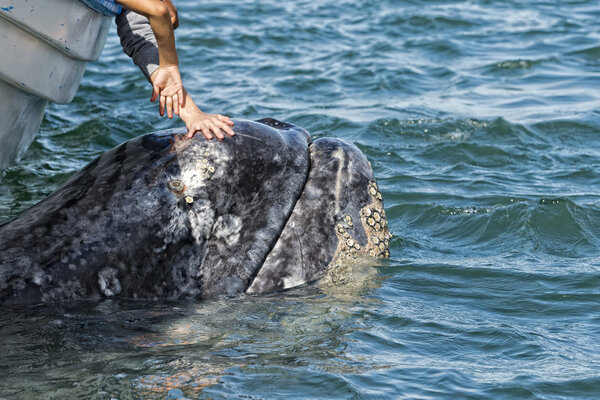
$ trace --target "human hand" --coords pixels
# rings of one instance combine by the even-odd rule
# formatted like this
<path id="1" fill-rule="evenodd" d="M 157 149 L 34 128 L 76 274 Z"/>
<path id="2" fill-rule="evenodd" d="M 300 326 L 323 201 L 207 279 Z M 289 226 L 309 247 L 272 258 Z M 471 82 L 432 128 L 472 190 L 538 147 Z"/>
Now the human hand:
<path id="1" fill-rule="evenodd" d="M 201 131 L 205 138 L 209 140 L 213 139 L 213 134 L 220 140 L 224 139 L 225 135 L 226 134 L 232 137 L 235 135 L 234 131 L 230 128 L 235 124 L 229 117 L 219 114 L 208 114 L 198 110 L 199 112 L 189 118 L 182 118 L 186 124 L 188 131 L 186 135 L 187 138 L 192 138 L 196 132 Z"/>
<path id="2" fill-rule="evenodd" d="M 167 7 L 169 11 L 172 25 L 173 25 L 173 29 L 176 29 L 179 25 L 177 8 L 175 6 L 172 2 L 172 0 L 162 0 L 163 2 Z"/>
<path id="3" fill-rule="evenodd" d="M 206 139 L 211 140 L 214 134 L 219 140 L 224 139 L 225 135 L 234 136 L 235 134 L 231 127 L 235 124 L 229 117 L 218 114 L 208 114 L 203 112 L 199 109 L 185 89 L 184 90 L 185 99 L 183 105 L 180 110 L 180 117 L 185 123 L 188 130 L 186 137 L 191 139 L 197 131 L 201 131 Z"/>
<path id="4" fill-rule="evenodd" d="M 159 115 L 164 116 L 166 108 L 168 118 L 173 118 L 173 113 L 179 116 L 179 109 L 184 103 L 184 90 L 178 67 L 175 64 L 170 66 L 160 67 L 152 74 L 151 79 L 153 90 L 150 101 L 153 102 L 160 97 L 159 102 Z"/>

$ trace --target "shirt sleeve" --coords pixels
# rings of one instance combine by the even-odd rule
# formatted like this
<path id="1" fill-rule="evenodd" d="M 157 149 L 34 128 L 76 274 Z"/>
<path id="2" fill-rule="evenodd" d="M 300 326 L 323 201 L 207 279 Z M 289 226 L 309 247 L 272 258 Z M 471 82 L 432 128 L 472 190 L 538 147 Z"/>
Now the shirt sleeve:
<path id="1" fill-rule="evenodd" d="M 139 68 L 149 81 L 152 74 L 159 66 L 159 54 L 156 39 L 147 18 L 141 15 L 128 10 L 124 10 L 121 14 L 116 17 L 117 33 L 119 36 L 124 53 L 128 55 Z"/>

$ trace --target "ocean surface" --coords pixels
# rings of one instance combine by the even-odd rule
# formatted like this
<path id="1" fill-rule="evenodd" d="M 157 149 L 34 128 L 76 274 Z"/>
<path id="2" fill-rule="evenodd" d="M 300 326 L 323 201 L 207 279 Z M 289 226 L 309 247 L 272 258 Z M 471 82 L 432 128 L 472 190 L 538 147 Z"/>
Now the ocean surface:
<path id="1" fill-rule="evenodd" d="M 194 303 L 111 300 L 23 308 L 0 313 L 0 399 L 181 399 L 185 398 L 422 399 L 600 399 L 600 17 L 600 3 L 592 0 L 554 1 L 530 0 L 417 1 L 383 0 L 295 0 L 211 1 L 177 0 L 181 25 L 176 34 L 184 83 L 202 109 L 248 119 L 271 117 L 303 126 L 315 137 L 334 136 L 356 143 L 371 161 L 382 192 L 393 237 L 389 262 L 360 271 L 340 287 L 321 288 L 318 283 L 284 293 Z M 3 173 L 0 183 L 0 221 L 8 220 L 53 192 L 68 177 L 108 149 L 140 134 L 184 125 L 158 116 L 157 106 L 148 102 L 151 87 L 121 50 L 114 26 L 100 60 L 88 66 L 76 99 L 70 105 L 49 105 L 37 138 L 22 159 Z"/>

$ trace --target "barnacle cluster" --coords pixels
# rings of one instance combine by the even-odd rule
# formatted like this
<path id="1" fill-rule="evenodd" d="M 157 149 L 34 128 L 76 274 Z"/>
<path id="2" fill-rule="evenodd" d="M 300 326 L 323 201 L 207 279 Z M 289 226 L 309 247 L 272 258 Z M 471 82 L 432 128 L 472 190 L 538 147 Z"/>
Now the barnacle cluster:
<path id="1" fill-rule="evenodd" d="M 371 197 L 376 200 L 382 201 L 382 196 L 380 192 L 376 183 L 376 182 L 372 181 L 374 182 L 370 182 L 368 186 L 368 192 Z"/>
<path id="2" fill-rule="evenodd" d="M 368 184 L 367 190 L 371 198 L 371 202 L 361 209 L 359 213 L 361 223 L 367 238 L 367 242 L 361 245 L 354 235 L 351 234 L 354 227 L 355 223 L 350 215 L 343 215 L 339 217 L 335 230 L 339 243 L 333 260 L 331 266 L 338 267 L 343 260 L 352 259 L 356 258 L 360 255 L 368 255 L 379 258 L 390 258 L 389 248 L 390 240 L 392 236 L 388 229 L 388 223 L 382 201 L 382 197 L 375 181 Z"/>
<path id="3" fill-rule="evenodd" d="M 365 207 L 361 209 L 360 213 L 362 222 L 369 241 L 365 247 L 369 255 L 376 257 L 389 257 L 389 245 L 391 234 L 388 229 L 388 223 L 382 201 L 382 196 L 375 182 L 370 182 L 367 189 L 369 194 L 373 201 Z"/>
<path id="4" fill-rule="evenodd" d="M 372 207 L 366 207 L 361 210 L 361 216 L 365 218 L 365 222 L 370 228 L 376 232 L 382 232 L 387 228 L 388 224 L 387 219 L 385 215 L 385 211 L 381 208 Z"/>
<path id="5" fill-rule="evenodd" d="M 390 256 L 389 248 L 390 240 L 392 236 L 388 229 L 388 224 L 383 205 L 381 195 L 375 182 L 369 182 L 367 189 L 371 201 L 367 204 L 353 217 L 349 215 L 338 215 L 335 227 L 335 234 L 338 240 L 338 244 L 333 257 L 327 268 L 327 271 L 320 282 L 324 285 L 331 284 L 335 285 L 344 284 L 352 281 L 356 267 L 371 257 L 386 258 Z"/>
<path id="6" fill-rule="evenodd" d="M 354 257 L 361 248 L 361 246 L 356 239 L 352 237 L 348 230 L 353 228 L 354 224 L 351 215 L 344 215 L 341 219 L 336 225 L 336 234 L 338 237 L 340 245 L 338 245 L 338 249 L 337 253 L 343 258 Z"/>
<path id="7" fill-rule="evenodd" d="M 360 256 L 364 255 L 364 247 L 348 232 L 353 230 L 354 224 L 351 215 L 343 215 L 338 221 L 335 227 L 335 233 L 338 239 L 338 245 L 336 249 L 335 254 L 331 262 L 328 266 L 327 271 L 321 282 L 325 284 L 330 283 L 339 285 L 345 281 L 350 276 L 352 268 L 352 263 L 347 262 L 356 259 Z"/>
<path id="8" fill-rule="evenodd" d="M 200 174 L 203 179 L 209 179 L 213 175 L 215 171 L 215 167 L 211 164 L 209 162 L 207 158 L 201 158 L 199 162 L 198 162 L 196 166 L 199 171 L 200 169 Z M 206 151 L 205 156 L 207 156 L 210 154 Z"/>
<path id="9" fill-rule="evenodd" d="M 189 195 L 186 195 L 185 191 L 187 188 L 185 184 L 180 180 L 176 179 L 172 179 L 167 181 L 167 186 L 169 190 L 179 198 L 183 198 L 187 204 L 191 205 L 194 201 L 193 197 Z"/>

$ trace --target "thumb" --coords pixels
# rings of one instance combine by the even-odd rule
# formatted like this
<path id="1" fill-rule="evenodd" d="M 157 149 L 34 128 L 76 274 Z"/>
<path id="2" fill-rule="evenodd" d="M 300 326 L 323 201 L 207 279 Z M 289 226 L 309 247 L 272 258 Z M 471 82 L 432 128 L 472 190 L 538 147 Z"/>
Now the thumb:
<path id="1" fill-rule="evenodd" d="M 154 102 L 159 96 L 160 90 L 158 86 L 157 85 L 153 85 L 153 89 L 152 94 L 150 100 L 150 102 Z"/>

